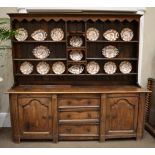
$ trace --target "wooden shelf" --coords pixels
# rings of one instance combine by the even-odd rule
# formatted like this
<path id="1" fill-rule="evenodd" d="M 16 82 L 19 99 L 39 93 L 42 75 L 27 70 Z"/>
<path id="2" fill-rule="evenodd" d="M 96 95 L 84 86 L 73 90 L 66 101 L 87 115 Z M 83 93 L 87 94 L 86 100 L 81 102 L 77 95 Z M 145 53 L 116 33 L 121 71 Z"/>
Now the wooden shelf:
<path id="1" fill-rule="evenodd" d="M 119 61 L 126 61 L 124 60 L 133 61 L 137 61 L 139 59 L 137 58 L 85 58 L 88 60 L 108 60 L 106 61 L 110 60 L 109 61 L 111 60 L 116 61 L 114 60 Z"/>
<path id="2" fill-rule="evenodd" d="M 79 47 L 75 47 L 67 46 L 67 49 L 70 50 L 82 50 L 87 48 L 85 46 Z"/>
<path id="3" fill-rule="evenodd" d="M 120 75 L 118 76 L 122 75 L 120 76 L 124 75 L 122 76 L 132 75 L 136 75 L 139 73 L 131 73 L 125 74 L 121 73 L 109 74 L 102 73 L 96 74 L 44 74 L 46 75 L 38 74 L 31 74 L 27 75 L 19 73 L 18 73 L 14 75 L 17 76 L 116 76 Z"/>
<path id="4" fill-rule="evenodd" d="M 117 22 L 113 21 L 110 23 L 104 20 L 102 22 L 100 18 L 95 18 L 96 15 L 94 15 L 87 21 L 83 15 L 79 17 L 77 22 L 77 16 L 71 20 L 67 17 L 60 17 L 63 19 L 58 21 L 53 19 L 53 15 L 47 15 L 53 20 L 49 22 L 45 20 L 46 14 L 37 26 L 37 20 L 31 21 L 35 18 L 33 16 L 31 20 L 27 21 L 25 26 L 24 20 L 19 21 L 15 21 L 12 28 L 16 29 L 23 26 L 27 30 L 29 37 L 24 41 L 17 41 L 14 37 L 12 41 L 13 45 L 13 60 L 15 71 L 15 83 L 20 84 L 26 84 L 24 83 L 32 84 L 36 83 L 37 84 L 72 84 L 76 83 L 76 85 L 91 85 L 93 81 L 93 83 L 99 85 L 112 85 L 123 84 L 121 85 L 130 84 L 135 84 L 137 80 L 138 70 L 137 72 L 138 64 L 139 40 L 139 26 L 137 21 L 131 22 L 126 22 L 126 19 Z M 53 73 L 51 67 L 49 74 L 45 75 L 41 75 L 37 73 L 36 69 L 34 69 L 33 74 L 27 75 L 23 75 L 20 71 L 20 64 L 25 61 L 30 61 L 36 68 L 36 64 L 41 61 L 45 61 L 51 65 L 56 61 L 63 61 L 66 67 L 66 73 L 59 75 Z M 113 28 L 117 30 L 119 34 L 124 27 L 128 27 L 132 29 L 134 33 L 134 38 L 130 41 L 123 41 L 120 36 L 116 41 L 109 41 L 104 38 L 102 34 L 107 30 L 111 28 L 111 23 Z M 77 74 L 79 75 L 69 73 L 68 69 L 71 65 L 78 64 L 85 66 L 90 61 L 94 61 L 98 62 L 101 68 L 100 73 L 92 75 L 87 73 L 86 67 L 82 74 Z M 35 58 L 32 52 L 34 48 L 41 44 L 45 45 L 51 52 L 49 57 L 45 59 L 39 59 Z M 119 49 L 119 53 L 116 58 L 106 58 L 102 55 L 101 51 L 105 46 L 111 44 Z M 59 41 L 53 41 L 50 36 L 50 30 L 57 27 L 62 28 L 65 34 L 63 40 Z M 30 36 L 35 30 L 39 29 L 39 25 L 43 29 L 48 33 L 48 37 L 43 41 L 36 41 Z M 99 39 L 95 41 L 91 41 L 87 39 L 86 34 L 87 28 L 94 27 L 98 29 L 100 33 Z M 103 68 L 105 61 L 114 61 L 116 64 L 118 73 L 112 74 L 106 74 Z M 121 61 L 131 61 L 133 73 L 125 74 L 120 73 L 119 69 L 119 65 Z M 81 36 L 83 43 L 81 47 L 72 47 L 69 43 L 69 39 L 74 35 Z M 82 51 L 83 55 L 83 59 L 80 61 L 72 61 L 69 56 L 69 51 Z M 23 17 L 26 19 L 28 17 Z"/>
<path id="5" fill-rule="evenodd" d="M 83 64 L 81 63 L 87 63 L 87 61 L 86 60 L 78 61 L 73 61 L 70 60 L 66 61 L 70 64 L 74 63 L 72 64 L 78 64 L 76 63 L 81 64 L 79 63 Z"/>
<path id="6" fill-rule="evenodd" d="M 19 41 L 13 40 L 13 43 L 66 43 L 66 40 L 57 41 L 49 40 L 39 41 L 31 40 Z"/>
<path id="7" fill-rule="evenodd" d="M 66 61 L 66 58 L 51 58 L 41 59 L 37 59 L 33 58 L 35 59 L 31 58 L 27 58 L 23 59 L 25 58 L 19 59 L 21 58 L 16 58 L 12 60 L 17 61 Z"/>
<path id="8" fill-rule="evenodd" d="M 85 40 L 89 43 L 105 43 L 103 42 L 108 43 L 139 43 L 139 41 L 135 40 L 137 41 L 132 40 L 134 41 L 126 41 L 119 40 L 117 41 L 118 40 L 114 41 L 101 40 L 93 41 Z"/>

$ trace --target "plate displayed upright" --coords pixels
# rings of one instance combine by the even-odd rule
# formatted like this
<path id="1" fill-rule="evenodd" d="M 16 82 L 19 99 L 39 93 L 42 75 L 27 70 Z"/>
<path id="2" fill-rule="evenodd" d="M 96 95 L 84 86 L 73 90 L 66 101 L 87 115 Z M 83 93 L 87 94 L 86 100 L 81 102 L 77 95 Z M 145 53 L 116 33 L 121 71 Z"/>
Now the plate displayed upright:
<path id="1" fill-rule="evenodd" d="M 20 41 L 24 41 L 28 38 L 28 34 L 27 30 L 23 28 L 20 28 L 16 30 L 17 35 L 16 33 L 15 36 L 16 40 Z"/>
<path id="2" fill-rule="evenodd" d="M 102 49 L 102 55 L 106 57 L 107 58 L 113 58 L 117 56 L 119 52 L 119 51 L 116 47 L 112 45 L 109 45 L 105 47 Z"/>
<path id="3" fill-rule="evenodd" d="M 70 45 L 73 47 L 81 47 L 83 43 L 83 41 L 81 37 L 79 36 L 72 36 L 70 40 Z"/>
<path id="4" fill-rule="evenodd" d="M 99 37 L 99 30 L 98 30 L 95 28 L 89 28 L 86 32 L 86 36 L 88 40 L 92 41 L 96 41 Z"/>
<path id="5" fill-rule="evenodd" d="M 82 60 L 83 56 L 83 55 L 82 51 L 71 51 L 69 55 L 70 59 L 74 61 L 78 61 Z"/>
<path id="6" fill-rule="evenodd" d="M 116 64 L 114 62 L 110 61 L 104 64 L 104 71 L 108 74 L 114 74 L 116 72 L 117 68 Z"/>
<path id="7" fill-rule="evenodd" d="M 109 41 L 115 41 L 119 38 L 119 34 L 116 30 L 112 29 L 111 29 L 107 30 L 107 31 L 103 33 L 104 38 Z"/>
<path id="8" fill-rule="evenodd" d="M 61 41 L 64 37 L 64 33 L 62 29 L 60 28 L 55 28 L 51 30 L 51 37 L 53 41 Z"/>
<path id="9" fill-rule="evenodd" d="M 120 63 L 119 67 L 120 71 L 124 74 L 127 74 L 131 72 L 132 68 L 132 64 L 128 61 L 124 61 Z"/>
<path id="10" fill-rule="evenodd" d="M 26 62 L 23 62 L 20 66 L 20 70 L 23 74 L 28 75 L 32 73 L 34 67 L 33 66 L 30 62 L 24 61 Z"/>
<path id="11" fill-rule="evenodd" d="M 121 32 L 121 36 L 122 40 L 127 41 L 131 41 L 132 40 L 134 35 L 133 31 L 129 28 L 124 28 Z"/>
<path id="12" fill-rule="evenodd" d="M 35 57 L 39 59 L 43 59 L 47 58 L 50 54 L 50 50 L 45 46 L 39 45 L 41 46 L 36 46 L 38 47 L 34 48 L 32 52 Z"/>
<path id="13" fill-rule="evenodd" d="M 36 69 L 38 73 L 44 75 L 48 73 L 50 69 L 50 67 L 48 63 L 44 62 L 39 62 L 37 65 Z"/>
<path id="14" fill-rule="evenodd" d="M 32 38 L 37 41 L 43 41 L 47 38 L 47 34 L 43 29 L 39 29 L 39 30 L 34 31 L 31 35 Z"/>
<path id="15" fill-rule="evenodd" d="M 65 64 L 63 62 L 59 61 L 58 61 L 54 63 L 53 62 L 52 69 L 55 74 L 63 74 L 65 71 Z"/>
<path id="16" fill-rule="evenodd" d="M 68 68 L 68 71 L 73 74 L 81 74 L 83 72 L 84 68 L 82 65 L 76 64 L 78 65 L 74 65 Z"/>
<path id="17" fill-rule="evenodd" d="M 86 69 L 89 74 L 97 74 L 99 72 L 100 68 L 100 67 L 98 63 L 94 61 L 90 61 L 86 66 Z"/>

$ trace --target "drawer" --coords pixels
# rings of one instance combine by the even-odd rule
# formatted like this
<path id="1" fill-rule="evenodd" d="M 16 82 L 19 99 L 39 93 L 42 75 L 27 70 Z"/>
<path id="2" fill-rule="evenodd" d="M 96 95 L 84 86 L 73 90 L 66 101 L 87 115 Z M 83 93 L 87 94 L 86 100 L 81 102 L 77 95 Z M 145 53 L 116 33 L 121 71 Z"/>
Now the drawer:
<path id="1" fill-rule="evenodd" d="M 61 106 L 99 106 L 100 104 L 100 100 L 98 99 L 59 99 L 58 101 L 58 105 Z"/>
<path id="2" fill-rule="evenodd" d="M 99 133 L 99 126 L 97 125 L 85 125 L 81 124 L 83 125 L 60 125 L 59 128 L 59 134 L 62 135 L 64 134 L 65 135 L 69 134 L 73 135 L 71 134 L 80 135 L 85 135 L 83 134 L 88 135 L 88 134 L 93 135 L 98 135 Z"/>
<path id="3" fill-rule="evenodd" d="M 65 111 L 63 112 L 59 112 L 59 120 L 67 120 L 72 119 L 70 120 L 75 119 L 99 119 L 99 111 L 75 111 L 73 112 L 69 111 Z"/>

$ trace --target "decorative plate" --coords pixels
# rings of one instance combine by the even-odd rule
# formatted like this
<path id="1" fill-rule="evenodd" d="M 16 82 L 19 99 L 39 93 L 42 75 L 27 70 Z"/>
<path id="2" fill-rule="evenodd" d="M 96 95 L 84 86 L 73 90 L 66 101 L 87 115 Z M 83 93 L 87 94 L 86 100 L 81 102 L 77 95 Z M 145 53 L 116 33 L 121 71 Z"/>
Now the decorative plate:
<path id="1" fill-rule="evenodd" d="M 64 37 L 64 33 L 62 29 L 60 28 L 54 28 L 51 32 L 51 37 L 53 41 L 61 41 Z"/>
<path id="2" fill-rule="evenodd" d="M 40 29 L 35 31 L 31 34 L 31 36 L 32 38 L 37 41 L 44 41 L 46 39 L 47 35 L 47 34 L 44 30 Z"/>
<path id="3" fill-rule="evenodd" d="M 106 40 L 111 41 L 115 41 L 119 38 L 119 34 L 116 30 L 112 29 L 109 30 L 106 31 L 106 33 L 105 31 L 103 35 Z"/>
<path id="4" fill-rule="evenodd" d="M 80 74 L 84 71 L 84 67 L 81 65 L 74 65 L 70 67 L 69 66 L 68 70 L 70 73 L 75 74 Z"/>
<path id="5" fill-rule="evenodd" d="M 50 69 L 50 67 L 48 63 L 44 62 L 39 62 L 37 65 L 36 69 L 38 73 L 44 75 L 48 73 Z"/>
<path id="6" fill-rule="evenodd" d="M 121 36 L 122 40 L 127 41 L 131 41 L 134 35 L 133 31 L 129 28 L 124 28 L 121 32 Z"/>
<path id="7" fill-rule="evenodd" d="M 83 41 L 81 37 L 79 36 L 72 36 L 70 40 L 70 45 L 73 47 L 81 47 L 83 43 Z"/>
<path id="8" fill-rule="evenodd" d="M 99 72 L 100 68 L 99 64 L 98 63 L 94 61 L 90 61 L 86 66 L 87 72 L 90 74 L 97 74 Z"/>
<path id="9" fill-rule="evenodd" d="M 71 51 L 69 55 L 70 59 L 74 61 L 78 61 L 82 60 L 83 56 L 83 55 L 82 51 Z"/>
<path id="10" fill-rule="evenodd" d="M 63 62 L 59 61 L 58 61 L 54 63 L 53 62 L 52 69 L 55 74 L 63 74 L 65 71 L 65 64 Z"/>
<path id="11" fill-rule="evenodd" d="M 132 67 L 131 63 L 127 61 L 124 61 L 120 63 L 119 67 L 120 71 L 124 74 L 127 74 L 131 72 L 132 68 Z"/>
<path id="12" fill-rule="evenodd" d="M 86 36 L 88 40 L 92 41 L 96 41 L 99 37 L 99 30 L 98 30 L 95 28 L 89 28 L 86 33 Z"/>
<path id="13" fill-rule="evenodd" d="M 20 41 L 24 41 L 28 38 L 28 34 L 27 30 L 24 29 L 24 28 L 20 28 L 16 30 L 17 34 L 15 36 L 16 40 Z"/>
<path id="14" fill-rule="evenodd" d="M 50 50 L 45 46 L 39 45 L 41 46 L 36 46 L 38 47 L 34 48 L 32 52 L 35 57 L 39 59 L 43 59 L 47 58 L 50 54 Z"/>
<path id="15" fill-rule="evenodd" d="M 106 63 L 105 62 L 104 69 L 107 74 L 114 74 L 116 72 L 117 68 L 116 64 L 114 62 L 110 61 Z"/>
<path id="16" fill-rule="evenodd" d="M 107 58 L 113 58 L 117 56 L 119 52 L 119 50 L 114 46 L 110 45 L 105 47 L 102 49 L 102 55 L 106 57 Z"/>
<path id="17" fill-rule="evenodd" d="M 20 65 L 20 71 L 24 74 L 28 75 L 32 73 L 33 69 L 33 65 L 29 62 L 26 61 L 24 62 Z"/>

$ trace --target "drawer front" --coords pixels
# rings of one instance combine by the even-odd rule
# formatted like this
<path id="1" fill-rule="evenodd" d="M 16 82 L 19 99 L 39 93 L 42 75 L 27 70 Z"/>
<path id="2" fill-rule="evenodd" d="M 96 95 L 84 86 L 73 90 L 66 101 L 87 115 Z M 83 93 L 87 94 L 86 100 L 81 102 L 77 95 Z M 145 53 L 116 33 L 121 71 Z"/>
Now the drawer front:
<path id="1" fill-rule="evenodd" d="M 62 134 L 67 134 L 65 135 L 70 134 L 74 134 L 79 135 L 77 134 L 81 135 L 79 134 L 83 135 L 85 134 L 86 135 L 92 134 L 93 135 L 98 135 L 99 133 L 99 126 L 97 125 L 60 125 L 59 128 L 59 132 L 60 136 Z"/>
<path id="2" fill-rule="evenodd" d="M 100 102 L 100 100 L 98 99 L 59 99 L 58 104 L 60 106 L 99 106 Z"/>
<path id="3" fill-rule="evenodd" d="M 72 119 L 70 120 L 75 119 L 99 119 L 99 112 L 97 111 L 76 111 L 72 112 L 68 111 L 63 111 L 65 112 L 59 112 L 59 120 L 67 120 Z"/>

